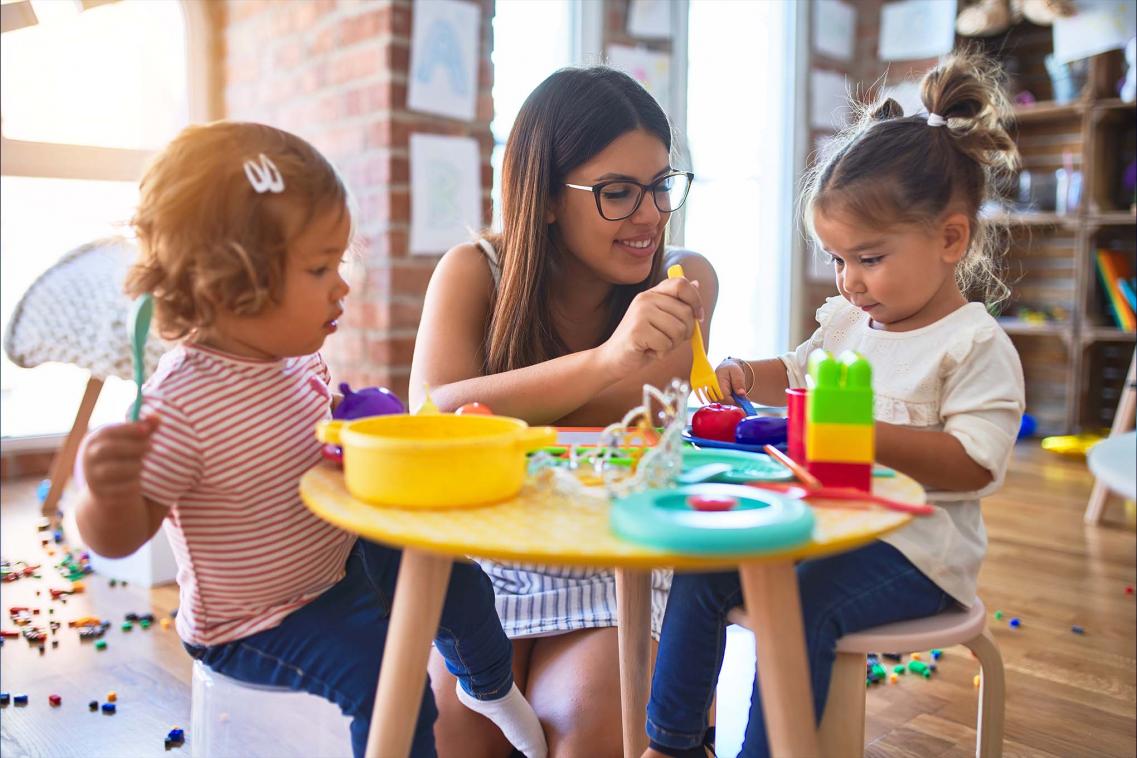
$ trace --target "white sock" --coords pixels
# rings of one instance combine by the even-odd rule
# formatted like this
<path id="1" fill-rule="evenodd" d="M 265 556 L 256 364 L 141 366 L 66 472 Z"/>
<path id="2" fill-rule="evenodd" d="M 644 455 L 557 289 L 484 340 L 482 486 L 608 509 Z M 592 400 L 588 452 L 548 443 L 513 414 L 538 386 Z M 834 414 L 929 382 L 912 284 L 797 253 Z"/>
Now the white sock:
<path id="1" fill-rule="evenodd" d="M 529 758 L 547 758 L 547 745 L 543 731 L 535 712 L 524 696 L 514 683 L 506 695 L 496 700 L 479 700 L 469 694 L 457 682 L 456 690 L 459 701 L 472 710 L 488 718 L 499 727 L 511 744 Z"/>

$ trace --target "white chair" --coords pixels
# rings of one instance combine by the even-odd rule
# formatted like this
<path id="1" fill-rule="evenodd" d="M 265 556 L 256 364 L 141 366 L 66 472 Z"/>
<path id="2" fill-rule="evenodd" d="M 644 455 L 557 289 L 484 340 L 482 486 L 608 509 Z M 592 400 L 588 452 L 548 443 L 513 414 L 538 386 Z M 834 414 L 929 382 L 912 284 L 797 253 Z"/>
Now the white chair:
<path id="1" fill-rule="evenodd" d="M 910 653 L 962 644 L 975 654 L 981 669 L 976 746 L 976 755 L 980 758 L 998 758 L 1002 755 L 1005 703 L 1005 682 L 1003 662 L 996 642 L 986 627 L 986 608 L 978 598 L 970 609 L 953 608 L 935 616 L 885 625 L 842 637 L 839 641 L 827 702 L 819 730 L 819 744 L 823 756 L 851 756 L 863 754 L 865 741 L 866 657 L 868 653 Z M 729 620 L 746 628 L 747 622 L 744 609 L 738 608 L 731 612 Z"/>
<path id="2" fill-rule="evenodd" d="M 350 720 L 332 703 L 309 693 L 243 683 L 213 671 L 200 661 L 193 663 L 191 723 L 187 736 L 192 758 L 222 758 L 263 756 L 267 758 L 294 756 L 301 758 L 349 758 L 352 754 L 349 728 Z"/>

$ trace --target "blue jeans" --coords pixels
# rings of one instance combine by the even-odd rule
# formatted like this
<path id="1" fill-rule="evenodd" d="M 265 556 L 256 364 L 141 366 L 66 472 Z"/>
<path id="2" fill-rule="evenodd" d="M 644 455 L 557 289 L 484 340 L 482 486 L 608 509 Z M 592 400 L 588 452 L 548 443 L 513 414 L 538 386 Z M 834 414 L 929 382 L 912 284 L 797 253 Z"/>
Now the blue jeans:
<path id="1" fill-rule="evenodd" d="M 820 720 L 827 697 L 837 640 L 844 635 L 887 623 L 939 614 L 954 601 L 892 546 L 879 541 L 854 551 L 798 564 L 797 571 L 816 720 Z M 675 574 L 665 614 L 647 714 L 647 731 L 653 748 L 671 755 L 704 755 L 702 748 L 709 710 L 724 656 L 728 611 L 743 604 L 739 573 Z M 741 756 L 752 757 L 769 755 L 763 710 L 756 681 Z"/>
<path id="2" fill-rule="evenodd" d="M 190 654 L 221 674 L 242 681 L 306 691 L 334 702 L 351 720 L 351 740 L 355 758 L 364 756 L 401 552 L 360 539 L 349 554 L 344 578 L 312 601 L 288 615 L 278 626 L 231 642 L 208 647 L 185 645 Z M 507 693 L 512 685 L 512 645 L 501 628 L 489 579 L 478 566 L 457 560 L 453 565 L 435 644 L 449 668 L 467 692 L 479 699 L 495 699 Z M 411 749 L 411 756 L 435 756 L 433 726 L 437 713 L 430 686 L 425 686 Z"/>

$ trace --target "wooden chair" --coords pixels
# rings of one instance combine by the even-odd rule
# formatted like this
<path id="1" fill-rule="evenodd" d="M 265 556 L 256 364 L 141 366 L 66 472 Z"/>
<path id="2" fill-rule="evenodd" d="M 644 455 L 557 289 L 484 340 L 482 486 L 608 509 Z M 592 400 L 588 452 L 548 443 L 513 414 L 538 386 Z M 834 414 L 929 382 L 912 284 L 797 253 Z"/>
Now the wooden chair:
<path id="1" fill-rule="evenodd" d="M 981 672 L 977 725 L 976 754 L 979 758 L 997 758 L 1002 755 L 1005 705 L 1005 680 L 1003 663 L 997 644 L 986 626 L 986 608 L 978 598 L 970 609 L 953 608 L 935 616 L 885 625 L 842 637 L 839 641 L 827 703 L 819 729 L 819 743 L 822 756 L 851 756 L 864 754 L 864 720 L 866 693 L 866 655 L 871 652 L 910 653 L 961 644 L 969 648 L 980 662 Z M 729 616 L 732 622 L 747 627 L 745 611 L 738 607 Z"/>
<path id="2" fill-rule="evenodd" d="M 1111 429 L 1110 438 L 1122 434 L 1134 428 L 1137 411 L 1137 352 L 1136 350 L 1127 374 Z M 1100 523 L 1109 494 L 1109 489 L 1099 479 L 1095 481 L 1084 516 L 1084 523 L 1095 526 Z"/>

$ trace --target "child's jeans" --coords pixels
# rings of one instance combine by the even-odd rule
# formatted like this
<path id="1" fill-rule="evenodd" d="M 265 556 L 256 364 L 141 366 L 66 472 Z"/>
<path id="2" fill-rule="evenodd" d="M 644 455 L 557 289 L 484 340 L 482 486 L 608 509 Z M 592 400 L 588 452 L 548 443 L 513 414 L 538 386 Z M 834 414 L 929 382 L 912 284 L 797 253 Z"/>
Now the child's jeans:
<path id="1" fill-rule="evenodd" d="M 939 614 L 954 600 L 917 569 L 896 548 L 879 541 L 857 550 L 832 557 L 805 561 L 796 566 L 816 718 L 819 722 L 827 697 L 837 640 L 844 635 L 887 623 Z M 647 731 L 653 748 L 672 755 L 701 755 L 707 718 L 724 654 L 728 611 L 743 604 L 739 573 L 675 574 L 664 618 L 647 715 Z M 764 716 L 756 683 L 751 694 L 750 713 L 741 756 L 769 756 Z"/>
<path id="2" fill-rule="evenodd" d="M 364 756 L 401 551 L 359 539 L 348 557 L 345 578 L 309 603 L 287 616 L 278 626 L 235 641 L 210 647 L 186 646 L 192 656 L 199 659 L 215 671 L 241 681 L 307 691 L 336 703 L 351 720 L 351 740 L 355 758 Z M 512 685 L 512 645 L 501 628 L 489 579 L 478 566 L 457 560 L 453 566 L 435 645 L 465 690 L 479 699 L 494 699 L 507 693 Z M 430 686 L 425 686 L 411 749 L 411 756 L 435 756 L 433 726 L 437 713 Z M 303 556 L 297 556 L 297 570 L 303 570 Z"/>

